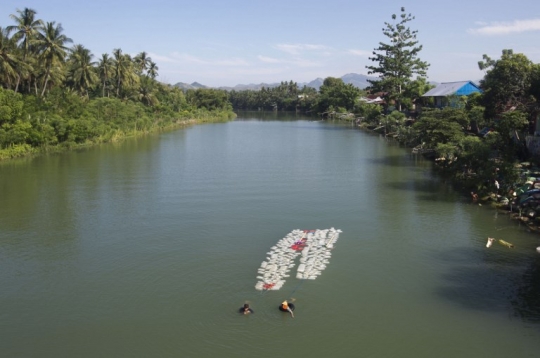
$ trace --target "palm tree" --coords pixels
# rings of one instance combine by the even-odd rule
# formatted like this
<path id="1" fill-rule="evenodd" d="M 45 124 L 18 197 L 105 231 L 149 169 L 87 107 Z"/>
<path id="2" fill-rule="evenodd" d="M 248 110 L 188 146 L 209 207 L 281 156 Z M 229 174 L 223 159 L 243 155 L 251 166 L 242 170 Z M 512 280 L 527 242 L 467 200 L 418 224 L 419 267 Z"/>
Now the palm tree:
<path id="1" fill-rule="evenodd" d="M 20 56 L 20 49 L 17 49 L 16 53 L 17 55 L 17 62 L 14 63 L 14 67 L 16 71 L 16 79 L 14 91 L 18 92 L 20 81 L 23 79 L 28 79 L 35 73 L 34 66 L 35 62 L 34 57 L 29 57 L 26 61 L 22 61 L 22 56 Z"/>
<path id="2" fill-rule="evenodd" d="M 138 68 L 139 74 L 141 74 L 146 70 L 148 69 L 150 64 L 152 60 L 145 51 L 144 51 L 134 57 L 134 61 Z"/>
<path id="3" fill-rule="evenodd" d="M 29 57 L 30 62 L 29 63 L 32 69 L 32 89 L 36 96 L 40 96 L 43 90 L 43 86 L 46 81 L 45 93 L 56 86 L 62 86 L 64 83 L 66 72 L 66 67 L 64 62 L 54 61 L 51 66 L 45 66 L 45 62 L 39 59 L 35 59 L 34 57 Z"/>
<path id="4" fill-rule="evenodd" d="M 69 59 L 70 68 L 69 70 L 68 79 L 76 91 L 83 96 L 88 96 L 88 90 L 99 80 L 94 66 L 96 63 L 92 61 L 92 55 L 89 49 L 85 48 L 83 45 L 77 44 L 71 49 Z"/>
<path id="5" fill-rule="evenodd" d="M 124 60 L 124 56 L 121 49 L 118 48 L 113 50 L 114 62 L 114 72 L 117 85 L 116 86 L 116 96 L 119 97 L 120 89 L 123 81 L 125 77 L 125 72 L 127 71 L 126 64 Z"/>
<path id="6" fill-rule="evenodd" d="M 8 89 L 12 87 L 12 82 L 16 81 L 18 77 L 17 66 L 20 61 L 16 55 L 16 44 L 14 40 L 9 37 L 7 29 L 0 27 L 0 84 L 6 84 Z"/>
<path id="7" fill-rule="evenodd" d="M 156 94 L 157 90 L 155 85 L 156 81 L 148 77 L 143 75 L 141 78 L 141 84 L 139 90 L 138 99 L 149 106 L 153 106 L 159 103 L 159 102 L 155 94 Z"/>
<path id="8" fill-rule="evenodd" d="M 35 20 L 35 15 L 38 13 L 34 10 L 26 7 L 23 11 L 16 9 L 20 16 L 12 14 L 10 16 L 18 25 L 8 26 L 6 30 L 10 33 L 15 30 L 15 34 L 13 36 L 16 41 L 22 41 L 23 55 L 23 60 L 26 60 L 30 47 L 31 42 L 38 32 L 39 28 L 44 25 L 41 19 Z"/>
<path id="9" fill-rule="evenodd" d="M 45 26 L 41 27 L 43 33 L 39 32 L 38 31 L 36 40 L 31 43 L 35 43 L 39 51 L 39 56 L 45 68 L 45 77 L 41 94 L 43 96 L 47 87 L 47 86 L 52 65 L 57 65 L 63 63 L 65 59 L 67 47 L 64 45 L 67 43 L 72 43 L 71 39 L 62 34 L 63 30 L 61 24 L 55 25 L 55 21 L 52 22 L 47 22 Z"/>
<path id="10" fill-rule="evenodd" d="M 117 86 L 116 91 L 116 96 L 120 98 L 120 92 L 127 85 L 127 87 L 136 85 L 139 81 L 139 78 L 134 67 L 134 64 L 131 58 L 128 54 L 123 54 L 121 49 L 113 49 L 114 63 L 114 71 L 116 79 Z"/>
<path id="11" fill-rule="evenodd" d="M 150 62 L 147 73 L 150 78 L 154 79 L 158 76 L 158 72 L 159 68 L 154 62 L 150 61 Z"/>
<path id="12" fill-rule="evenodd" d="M 102 86 L 102 97 L 105 97 L 105 89 L 107 85 L 112 78 L 114 74 L 114 63 L 113 59 L 109 57 L 109 55 L 104 53 L 98 63 L 98 73 Z M 107 97 L 109 97 L 109 94 L 107 90 Z"/>
<path id="13" fill-rule="evenodd" d="M 35 19 L 36 11 L 29 8 L 25 8 L 22 11 L 17 9 L 19 16 L 12 14 L 10 16 L 16 23 L 16 25 L 8 26 L 7 29 L 8 33 L 15 31 L 13 38 L 16 42 L 22 41 L 23 57 L 23 62 L 26 62 L 29 53 L 31 49 L 31 43 L 34 39 L 39 31 L 39 29 L 43 24 L 42 20 L 38 19 L 38 20 Z M 22 74 L 20 71 L 15 90 L 18 91 L 19 84 Z"/>

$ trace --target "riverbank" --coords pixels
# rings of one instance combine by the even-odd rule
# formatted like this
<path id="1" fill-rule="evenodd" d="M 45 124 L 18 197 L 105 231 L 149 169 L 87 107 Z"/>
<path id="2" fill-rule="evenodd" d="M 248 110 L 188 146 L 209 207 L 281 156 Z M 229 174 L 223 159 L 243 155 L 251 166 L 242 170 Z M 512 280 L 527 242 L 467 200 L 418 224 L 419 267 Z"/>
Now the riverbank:
<path id="1" fill-rule="evenodd" d="M 68 142 L 57 145 L 46 145 L 39 147 L 33 147 L 27 144 L 14 145 L 8 148 L 0 149 L 0 161 L 4 161 L 17 158 L 38 156 L 47 153 L 57 153 L 85 148 L 100 144 L 119 142 L 128 138 L 139 137 L 153 133 L 164 131 L 173 130 L 196 124 L 225 122 L 233 119 L 237 116 L 234 113 L 226 116 L 220 115 L 186 119 L 179 119 L 164 125 L 157 124 L 149 128 L 141 129 L 134 129 L 127 131 L 119 129 L 109 133 L 81 143 Z"/>
<path id="2" fill-rule="evenodd" d="M 58 152 L 118 141 L 128 138 L 199 123 L 229 121 L 237 116 L 228 106 L 221 108 L 189 105 L 185 102 L 173 103 L 175 96 L 184 99 L 182 91 L 172 89 L 162 97 L 162 103 L 152 107 L 139 102 L 105 97 L 86 99 L 59 89 L 43 98 L 18 93 L 0 88 L 0 105 L 2 109 L 0 113 L 0 161 L 52 152 Z"/>
<path id="3" fill-rule="evenodd" d="M 202 107 L 165 105 L 150 107 L 137 102 L 125 101 L 115 98 L 97 98 L 86 100 L 73 94 L 55 93 L 44 99 L 18 93 L 0 88 L 0 105 L 2 109 L 0 116 L 0 161 L 49 153 L 60 152 L 87 147 L 99 144 L 117 142 L 124 139 L 199 123 L 224 122 L 235 118 L 236 114 L 230 108 L 220 108 L 210 109 Z"/>
<path id="4" fill-rule="evenodd" d="M 475 180 L 475 171 L 468 171 L 465 176 L 457 180 L 455 175 L 449 175 L 449 171 L 444 167 L 446 163 L 437 156 L 435 150 L 417 150 L 410 148 L 415 155 L 421 155 L 427 159 L 432 161 L 434 170 L 443 178 L 450 181 L 455 189 L 462 194 L 464 198 L 469 198 L 473 203 L 489 208 L 507 216 L 513 221 L 520 225 L 524 225 L 529 232 L 540 234 L 540 200 L 538 201 L 531 195 L 536 195 L 534 182 L 540 177 L 540 170 L 529 163 L 506 163 L 513 168 L 514 174 L 510 183 L 500 176 L 496 176 L 499 170 L 495 167 L 493 179 L 488 184 L 485 178 Z M 357 126 L 365 131 L 384 136 L 389 139 L 402 144 L 395 134 L 388 135 L 380 132 L 384 127 L 363 122 Z M 500 186 L 500 191 L 491 189 Z"/>

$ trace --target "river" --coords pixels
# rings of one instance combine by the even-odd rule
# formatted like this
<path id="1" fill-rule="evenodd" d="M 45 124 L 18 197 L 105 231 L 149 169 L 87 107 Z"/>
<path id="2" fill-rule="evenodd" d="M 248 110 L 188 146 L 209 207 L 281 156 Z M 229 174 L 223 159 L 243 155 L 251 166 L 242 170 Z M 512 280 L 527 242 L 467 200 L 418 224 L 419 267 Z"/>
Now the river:
<path id="1" fill-rule="evenodd" d="M 430 163 L 383 139 L 343 123 L 314 121 L 294 115 L 243 113 L 233 122 L 201 125 L 84 150 L 0 163 L 0 351 L 4 357 L 471 357 L 536 357 L 540 352 L 540 255 L 536 254 L 539 238 L 495 211 L 475 205 L 432 174 Z M 272 246 L 294 229 L 323 229 L 333 227 L 343 230 L 326 269 L 316 280 L 299 281 L 293 273 L 280 291 L 255 291 L 257 269 Z M 296 304 L 295 319 L 277 310 L 277 304 L 293 295 Z M 496 244 L 488 249 L 484 246 L 488 235 L 514 243 L 514 250 Z M 238 315 L 237 309 L 248 300 L 256 313 L 246 316 Z"/>

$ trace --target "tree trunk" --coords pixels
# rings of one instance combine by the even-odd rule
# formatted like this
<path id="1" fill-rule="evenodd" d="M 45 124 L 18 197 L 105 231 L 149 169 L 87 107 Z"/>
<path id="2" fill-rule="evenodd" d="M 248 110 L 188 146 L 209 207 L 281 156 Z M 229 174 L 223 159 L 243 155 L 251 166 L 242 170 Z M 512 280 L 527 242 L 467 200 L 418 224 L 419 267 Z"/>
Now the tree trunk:
<path id="1" fill-rule="evenodd" d="M 43 89 L 41 95 L 41 97 L 43 97 L 47 86 L 49 77 L 50 70 L 48 67 L 46 74 L 45 83 L 44 81 Z"/>
<path id="2" fill-rule="evenodd" d="M 17 75 L 17 80 L 15 90 L 15 92 L 18 92 L 18 90 L 20 82 L 20 74 Z"/>
<path id="3" fill-rule="evenodd" d="M 401 112 L 401 101 L 399 100 L 397 101 L 398 105 L 398 111 Z M 399 98 L 401 98 L 402 88 L 400 83 L 399 88 Z"/>

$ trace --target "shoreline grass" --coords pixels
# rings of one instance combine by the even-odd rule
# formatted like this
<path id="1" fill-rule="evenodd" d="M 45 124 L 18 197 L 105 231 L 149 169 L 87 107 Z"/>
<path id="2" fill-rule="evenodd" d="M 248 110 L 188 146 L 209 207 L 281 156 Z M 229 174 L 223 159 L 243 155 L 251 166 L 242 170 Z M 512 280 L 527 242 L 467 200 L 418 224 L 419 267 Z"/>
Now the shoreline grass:
<path id="1" fill-rule="evenodd" d="M 96 137 L 89 139 L 82 143 L 69 142 L 65 142 L 55 145 L 46 145 L 39 147 L 33 147 L 28 144 L 17 144 L 0 150 L 0 161 L 8 161 L 12 159 L 36 157 L 45 154 L 58 153 L 86 148 L 101 144 L 114 143 L 118 143 L 127 139 L 141 137 L 150 134 L 166 131 L 174 130 L 194 125 L 208 123 L 224 123 L 237 117 L 233 112 L 222 113 L 209 113 L 199 113 L 192 117 L 188 118 L 172 120 L 157 120 L 152 123 L 151 127 L 147 127 L 139 129 L 135 128 L 127 130 L 121 129 L 115 129 Z"/>

